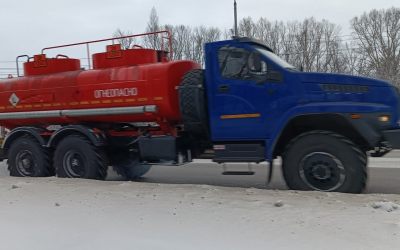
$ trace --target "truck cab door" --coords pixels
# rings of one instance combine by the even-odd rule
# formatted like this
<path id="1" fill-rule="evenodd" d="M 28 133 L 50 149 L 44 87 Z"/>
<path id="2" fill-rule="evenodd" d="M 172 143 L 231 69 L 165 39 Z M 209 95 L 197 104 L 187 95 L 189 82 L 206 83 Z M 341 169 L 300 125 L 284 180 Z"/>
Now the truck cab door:
<path id="1" fill-rule="evenodd" d="M 213 141 L 252 140 L 264 140 L 269 137 L 272 127 L 270 123 L 273 122 L 275 116 L 279 115 L 278 99 L 283 90 L 283 74 L 278 70 L 274 70 L 269 61 L 257 51 L 250 46 L 223 46 L 214 51 L 213 69 L 212 80 L 208 79 L 209 85 L 209 107 L 211 132 Z"/>

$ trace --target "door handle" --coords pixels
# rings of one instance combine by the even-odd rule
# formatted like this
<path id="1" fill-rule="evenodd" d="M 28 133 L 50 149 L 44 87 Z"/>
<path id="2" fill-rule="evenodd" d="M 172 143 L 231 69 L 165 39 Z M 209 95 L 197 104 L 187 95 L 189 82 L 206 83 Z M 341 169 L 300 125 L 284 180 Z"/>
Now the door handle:
<path id="1" fill-rule="evenodd" d="M 220 85 L 218 89 L 220 93 L 221 92 L 224 93 L 228 92 L 230 88 L 229 89 L 229 85 Z"/>

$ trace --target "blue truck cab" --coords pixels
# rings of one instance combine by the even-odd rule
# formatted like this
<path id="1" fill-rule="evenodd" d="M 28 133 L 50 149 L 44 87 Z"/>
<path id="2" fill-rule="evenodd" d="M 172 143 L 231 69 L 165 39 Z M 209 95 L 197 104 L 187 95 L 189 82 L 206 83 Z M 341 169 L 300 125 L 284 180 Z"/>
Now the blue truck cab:
<path id="1" fill-rule="evenodd" d="M 205 47 L 205 70 L 189 72 L 187 79 L 181 86 L 194 85 L 202 86 L 203 91 L 197 91 L 200 101 L 198 110 L 206 115 L 198 115 L 197 124 L 203 123 L 203 133 L 197 133 L 211 141 L 215 152 L 214 161 L 219 163 L 232 162 L 272 162 L 276 157 L 281 157 L 284 177 L 290 189 L 349 192 L 358 193 L 364 189 L 367 178 L 367 155 L 382 156 L 393 149 L 400 148 L 399 105 L 399 92 L 394 86 L 385 81 L 369 78 L 339 74 L 313 73 L 302 72 L 280 58 L 266 45 L 258 41 L 247 38 L 236 38 L 231 40 L 208 43 Z M 194 114 L 183 113 L 189 128 L 195 123 Z"/>

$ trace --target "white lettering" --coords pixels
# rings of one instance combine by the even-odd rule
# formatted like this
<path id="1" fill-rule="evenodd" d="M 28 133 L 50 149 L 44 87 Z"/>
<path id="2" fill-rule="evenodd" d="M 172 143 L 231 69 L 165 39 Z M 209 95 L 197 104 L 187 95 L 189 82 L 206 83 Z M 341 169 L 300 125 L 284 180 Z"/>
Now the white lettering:
<path id="1" fill-rule="evenodd" d="M 123 97 L 136 96 L 138 95 L 138 91 L 137 88 L 125 88 L 121 89 L 114 89 L 96 90 L 94 92 L 94 97 L 97 99 L 104 98 Z"/>

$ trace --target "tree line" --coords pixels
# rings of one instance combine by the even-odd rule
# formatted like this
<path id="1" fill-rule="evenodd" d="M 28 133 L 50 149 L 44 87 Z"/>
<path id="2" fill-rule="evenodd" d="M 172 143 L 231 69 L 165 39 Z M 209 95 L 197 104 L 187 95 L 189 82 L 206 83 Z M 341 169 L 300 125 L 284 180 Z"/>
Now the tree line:
<path id="1" fill-rule="evenodd" d="M 373 77 L 388 80 L 400 88 L 400 8 L 393 7 L 389 9 L 372 10 L 350 20 L 351 28 L 351 35 L 343 34 L 340 26 L 325 20 L 317 20 L 313 17 L 298 21 L 285 22 L 279 21 L 272 21 L 262 17 L 256 20 L 250 17 L 243 18 L 239 22 L 239 35 L 254 38 L 260 40 L 269 46 L 277 54 L 291 64 L 307 72 L 332 72 Z M 232 31 L 213 27 L 161 24 L 156 9 L 152 8 L 145 32 L 152 32 L 162 30 L 170 30 L 172 34 L 173 60 L 193 60 L 204 65 L 204 43 L 225 39 L 229 39 L 232 35 Z M 148 36 L 141 40 L 133 39 L 124 39 L 120 41 L 124 48 L 130 48 L 135 44 L 141 44 L 147 47 L 161 49 L 163 38 L 156 36 Z M 117 37 L 130 34 L 130 32 L 118 29 L 113 36 Z"/>

